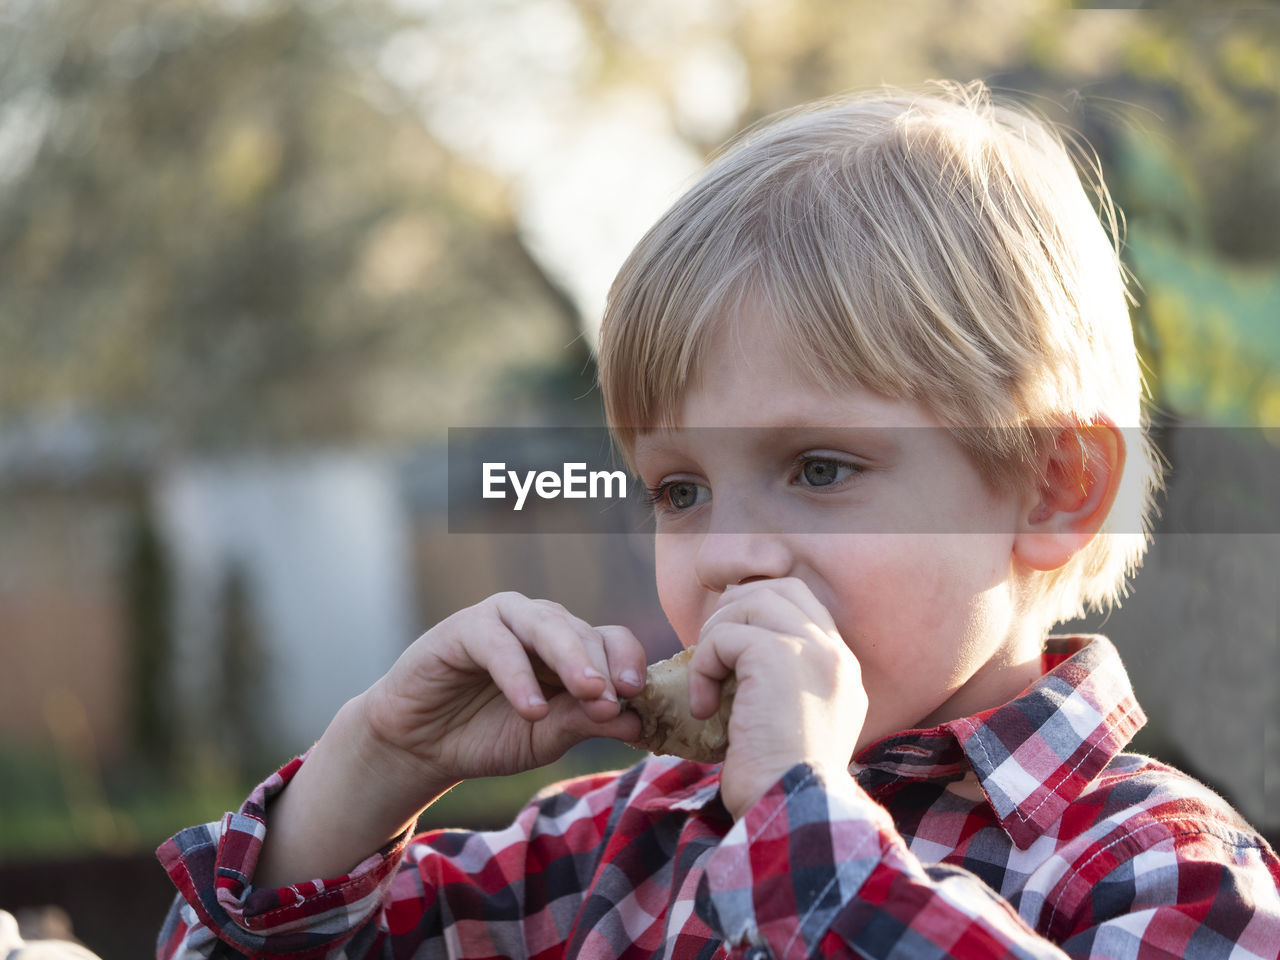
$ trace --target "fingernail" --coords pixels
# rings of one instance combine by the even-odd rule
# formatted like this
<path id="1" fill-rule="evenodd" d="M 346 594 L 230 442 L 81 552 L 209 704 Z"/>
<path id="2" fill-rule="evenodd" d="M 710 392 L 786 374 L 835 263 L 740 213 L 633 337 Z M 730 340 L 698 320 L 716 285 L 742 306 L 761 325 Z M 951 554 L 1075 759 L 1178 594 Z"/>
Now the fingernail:
<path id="1" fill-rule="evenodd" d="M 615 693 L 611 689 L 607 689 L 602 693 L 600 698 L 613 703 L 617 703 L 618 699 Z"/>
<path id="2" fill-rule="evenodd" d="M 643 682 L 640 676 L 636 671 L 628 669 L 622 672 L 619 679 L 624 683 L 633 686 L 640 686 Z"/>
<path id="3" fill-rule="evenodd" d="M 590 679 L 604 679 L 604 676 L 599 671 L 592 667 L 586 667 L 583 672 L 584 676 Z"/>
<path id="4" fill-rule="evenodd" d="M 530 695 L 527 699 L 527 705 L 531 707 L 538 707 L 546 705 L 547 703 L 546 699 L 539 695 Z"/>

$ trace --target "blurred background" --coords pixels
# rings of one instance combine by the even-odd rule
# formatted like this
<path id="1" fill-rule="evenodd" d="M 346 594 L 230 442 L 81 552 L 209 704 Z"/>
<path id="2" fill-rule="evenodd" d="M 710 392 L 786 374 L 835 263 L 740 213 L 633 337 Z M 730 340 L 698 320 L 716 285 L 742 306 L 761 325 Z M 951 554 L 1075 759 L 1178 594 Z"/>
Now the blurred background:
<path id="1" fill-rule="evenodd" d="M 725 138 L 773 110 L 866 85 L 978 78 L 1023 97 L 1091 143 L 1126 217 L 1125 259 L 1141 285 L 1134 317 L 1174 478 L 1147 566 L 1121 610 L 1080 626 L 1115 638 L 1152 720 L 1137 745 L 1210 781 L 1274 840 L 1280 833 L 1280 706 L 1276 705 L 1278 518 L 1260 515 L 1275 477 L 1256 470 L 1260 448 L 1280 442 L 1280 19 L 1269 4 L 1103 9 L 1036 0 L 854 2 L 791 0 L 3 0 L 0 28 L 0 908 L 56 905 L 105 960 L 148 955 L 171 891 L 150 851 L 171 832 L 234 808 L 252 783 L 318 736 L 338 705 L 377 678 L 410 640 L 442 617 L 501 588 L 555 598 L 591 621 L 628 623 L 658 658 L 676 648 L 655 600 L 647 536 L 448 534 L 444 459 L 448 426 L 599 425 L 591 351 L 607 285 L 629 248 Z M 626 749 L 591 743 L 551 771 L 460 788 L 422 823 L 501 824 L 536 786 L 569 772 L 633 762 Z M 1213 425 L 1204 442 L 1180 449 L 1172 425 Z"/>

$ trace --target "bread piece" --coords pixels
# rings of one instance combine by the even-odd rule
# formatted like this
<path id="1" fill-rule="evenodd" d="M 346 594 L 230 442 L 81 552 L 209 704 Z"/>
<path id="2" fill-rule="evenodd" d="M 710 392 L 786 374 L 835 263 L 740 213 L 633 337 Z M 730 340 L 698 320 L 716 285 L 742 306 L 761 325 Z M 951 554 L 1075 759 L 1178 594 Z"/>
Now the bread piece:
<path id="1" fill-rule="evenodd" d="M 638 714 L 643 721 L 642 736 L 632 746 L 658 754 L 668 754 L 703 763 L 723 761 L 728 744 L 728 729 L 737 679 L 732 676 L 722 683 L 720 709 L 707 720 L 697 720 L 690 713 L 688 682 L 690 661 L 694 650 L 691 646 L 672 657 L 649 666 L 644 690 L 637 696 L 623 702 Z"/>

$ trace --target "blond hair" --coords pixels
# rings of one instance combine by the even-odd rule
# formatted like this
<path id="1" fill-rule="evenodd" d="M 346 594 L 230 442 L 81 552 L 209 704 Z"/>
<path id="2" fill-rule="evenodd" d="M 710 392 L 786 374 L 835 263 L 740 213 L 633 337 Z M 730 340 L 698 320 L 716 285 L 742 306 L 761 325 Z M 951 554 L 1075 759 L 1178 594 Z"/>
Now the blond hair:
<path id="1" fill-rule="evenodd" d="M 773 118 L 734 144 L 640 241 L 613 283 L 600 335 L 599 372 L 608 420 L 628 453 L 635 432 L 672 424 L 716 327 L 750 304 L 771 309 L 796 364 L 833 391 L 853 382 L 891 398 L 921 401 L 949 428 L 993 487 L 1033 482 L 1045 431 L 1105 418 L 1125 429 L 1129 447 L 1122 487 L 1103 531 L 1064 568 L 1040 575 L 1038 603 L 1051 623 L 1114 604 L 1142 557 L 1158 470 L 1146 433 L 1142 380 L 1130 325 L 1124 269 L 1059 133 L 1025 109 L 995 102 L 983 84 L 942 85 L 926 94 L 884 91 L 824 101 Z M 1089 185 L 1114 238 L 1117 216 L 1094 164 Z"/>

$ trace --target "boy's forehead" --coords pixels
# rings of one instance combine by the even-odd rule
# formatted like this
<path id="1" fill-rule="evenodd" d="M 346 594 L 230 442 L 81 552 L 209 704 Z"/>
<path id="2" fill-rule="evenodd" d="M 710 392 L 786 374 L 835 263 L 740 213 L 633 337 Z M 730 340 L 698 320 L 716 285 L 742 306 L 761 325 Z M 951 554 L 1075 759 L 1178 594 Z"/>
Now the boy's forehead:
<path id="1" fill-rule="evenodd" d="M 817 431 L 873 434 L 882 431 L 947 428 L 923 403 L 890 398 L 856 386 L 828 389 L 821 385 L 802 384 L 795 390 L 763 391 L 759 394 L 742 396 L 729 391 L 713 394 L 703 390 L 690 390 L 672 414 L 661 421 L 629 431 L 638 444 L 641 440 L 651 443 L 698 436 L 700 431 L 721 430 L 746 430 L 800 434 Z"/>
<path id="2" fill-rule="evenodd" d="M 886 454 L 912 435 L 941 428 L 918 426 L 879 426 L 844 423 L 802 423 L 790 421 L 781 421 L 775 424 L 732 425 L 714 426 L 707 425 L 663 427 L 636 433 L 631 446 L 637 457 L 653 456 L 668 453 L 696 452 L 731 445 L 754 449 L 776 449 L 807 446 L 828 447 L 857 451 L 863 455 Z"/>
<path id="3" fill-rule="evenodd" d="M 752 302 L 720 319 L 693 372 L 670 409 L 659 411 L 664 423 L 655 425 L 680 428 L 731 427 L 793 429 L 819 426 L 845 429 L 938 426 L 940 422 L 919 402 L 891 397 L 870 388 L 848 374 L 839 374 L 810 353 L 788 326 L 787 318 L 769 307 Z"/>

